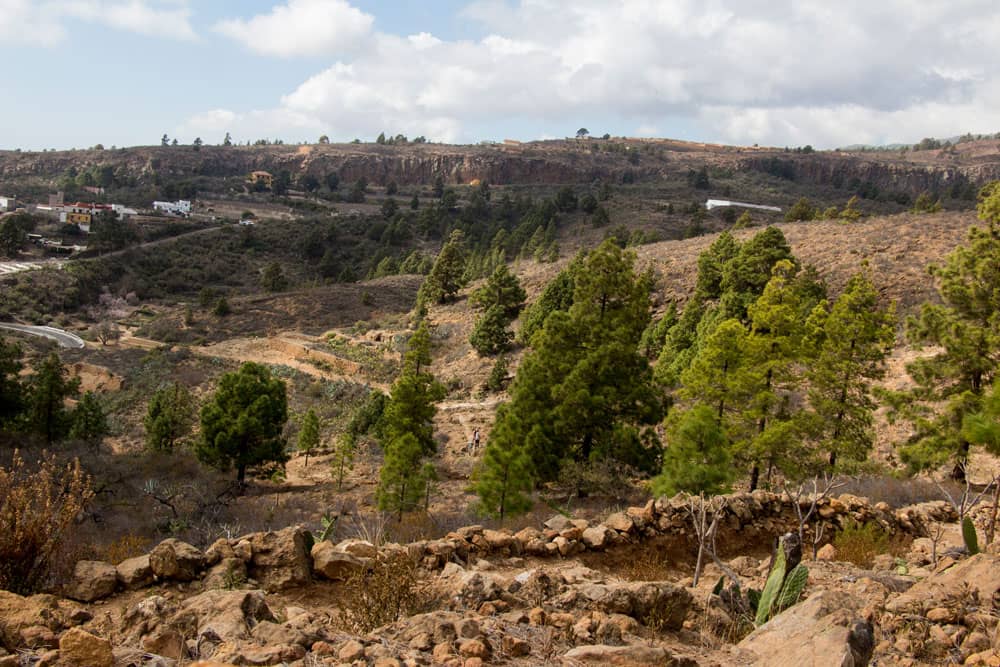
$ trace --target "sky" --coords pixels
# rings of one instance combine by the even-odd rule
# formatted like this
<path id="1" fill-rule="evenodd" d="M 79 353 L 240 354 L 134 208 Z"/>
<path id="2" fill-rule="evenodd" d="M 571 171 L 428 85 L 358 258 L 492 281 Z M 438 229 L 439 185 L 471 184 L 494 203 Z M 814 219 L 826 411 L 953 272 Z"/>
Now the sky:
<path id="1" fill-rule="evenodd" d="M 237 142 L 276 137 L 288 142 L 372 140 L 381 132 L 459 143 L 572 137 L 582 127 L 594 135 L 651 136 L 722 143 L 829 148 L 854 144 L 914 143 L 922 138 L 1000 132 L 1000 14 L 991 0 L 567 0 L 427 0 L 423 2 L 347 0 L 0 0 L 3 93 L 0 97 L 0 148 L 37 149 L 157 144 L 163 133 L 186 144 L 198 137 L 208 144 L 221 143 L 227 131 Z"/>

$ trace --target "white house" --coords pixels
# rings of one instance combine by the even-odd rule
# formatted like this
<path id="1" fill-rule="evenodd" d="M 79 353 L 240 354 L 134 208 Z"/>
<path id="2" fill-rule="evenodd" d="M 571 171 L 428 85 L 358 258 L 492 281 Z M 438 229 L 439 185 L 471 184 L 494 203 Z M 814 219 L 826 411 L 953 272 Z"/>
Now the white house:
<path id="1" fill-rule="evenodd" d="M 13 212 L 17 207 L 16 198 L 14 197 L 0 196 L 0 212 Z"/>
<path id="2" fill-rule="evenodd" d="M 186 217 L 190 215 L 192 210 L 192 205 L 190 201 L 186 200 L 179 200 L 174 202 L 154 201 L 153 206 L 154 210 L 160 211 L 168 215 Z"/>
<path id="3" fill-rule="evenodd" d="M 782 212 L 779 207 L 746 203 L 742 202 L 723 200 L 709 199 L 706 203 L 706 209 L 709 210 L 720 207 L 739 207 L 760 210 L 775 212 Z"/>

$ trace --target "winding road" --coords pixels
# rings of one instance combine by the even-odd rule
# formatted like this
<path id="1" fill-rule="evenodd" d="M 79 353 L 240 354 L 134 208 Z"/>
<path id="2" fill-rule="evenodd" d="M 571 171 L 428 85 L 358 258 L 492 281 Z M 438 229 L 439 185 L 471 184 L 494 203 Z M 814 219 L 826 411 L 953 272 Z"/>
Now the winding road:
<path id="1" fill-rule="evenodd" d="M 75 349 L 80 349 L 85 347 L 85 341 L 76 335 L 60 329 L 46 326 L 36 326 L 4 323 L 0 323 L 0 329 L 6 329 L 10 330 L 47 338 L 56 342 L 61 347 Z"/>

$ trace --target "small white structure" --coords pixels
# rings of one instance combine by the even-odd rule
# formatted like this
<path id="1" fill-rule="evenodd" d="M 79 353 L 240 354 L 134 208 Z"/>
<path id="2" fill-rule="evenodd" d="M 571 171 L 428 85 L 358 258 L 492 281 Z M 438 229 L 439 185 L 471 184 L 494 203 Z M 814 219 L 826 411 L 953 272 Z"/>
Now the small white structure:
<path id="1" fill-rule="evenodd" d="M 156 201 L 153 202 L 153 209 L 169 215 L 184 217 L 191 215 L 192 206 L 191 202 L 187 200 L 179 200 L 174 202 Z"/>
<path id="2" fill-rule="evenodd" d="M 781 213 L 781 209 L 779 207 L 746 203 L 726 200 L 721 200 L 709 199 L 706 203 L 706 209 L 709 210 L 720 207 L 738 207 L 775 212 Z"/>
<path id="3" fill-rule="evenodd" d="M 253 226 L 255 225 L 254 221 L 253 221 L 249 219 L 241 219 L 238 224 L 242 226 Z"/>
<path id="4" fill-rule="evenodd" d="M 0 212 L 11 212 L 15 211 L 17 207 L 16 198 L 14 197 L 0 196 Z"/>

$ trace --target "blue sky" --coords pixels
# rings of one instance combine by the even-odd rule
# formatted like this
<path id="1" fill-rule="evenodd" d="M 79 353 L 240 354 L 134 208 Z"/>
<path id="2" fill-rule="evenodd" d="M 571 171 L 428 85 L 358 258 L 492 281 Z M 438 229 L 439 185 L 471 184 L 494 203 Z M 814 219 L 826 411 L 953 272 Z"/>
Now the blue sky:
<path id="1" fill-rule="evenodd" d="M 0 43 L 8 93 L 0 107 L 0 147 L 29 149 L 152 144 L 165 132 L 187 144 L 197 136 L 217 144 L 228 130 L 238 142 L 264 137 L 311 141 L 325 133 L 334 140 L 371 139 L 383 131 L 457 142 L 566 136 L 585 126 L 596 134 L 669 137 L 730 143 L 832 147 L 854 143 L 913 142 L 924 136 L 1000 132 L 1000 23 L 990 1 L 964 0 L 943 3 L 909 0 L 856 1 L 672 0 L 452 0 L 422 3 L 357 0 L 0 0 L 7 33 Z"/>

